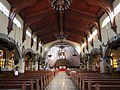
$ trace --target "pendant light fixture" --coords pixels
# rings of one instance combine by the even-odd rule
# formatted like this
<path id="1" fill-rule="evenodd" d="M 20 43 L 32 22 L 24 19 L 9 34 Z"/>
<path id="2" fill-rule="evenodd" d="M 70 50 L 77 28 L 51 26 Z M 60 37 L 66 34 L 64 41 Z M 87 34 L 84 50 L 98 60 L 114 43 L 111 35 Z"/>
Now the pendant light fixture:
<path id="1" fill-rule="evenodd" d="M 75 53 L 75 48 L 74 50 L 74 54 L 71 56 L 75 56 L 73 57 L 77 56 Z"/>
<path id="2" fill-rule="evenodd" d="M 50 50 L 50 54 L 48 54 L 48 57 L 52 57 L 51 52 L 51 48 Z"/>

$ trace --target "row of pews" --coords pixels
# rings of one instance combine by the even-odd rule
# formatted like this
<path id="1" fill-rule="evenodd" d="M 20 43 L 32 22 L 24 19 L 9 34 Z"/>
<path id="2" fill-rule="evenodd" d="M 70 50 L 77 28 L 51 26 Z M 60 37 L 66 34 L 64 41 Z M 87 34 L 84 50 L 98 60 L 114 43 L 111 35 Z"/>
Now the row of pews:
<path id="1" fill-rule="evenodd" d="M 69 71 L 71 70 L 67 71 L 67 74 L 70 75 L 73 81 L 79 89 L 80 90 L 120 90 L 120 76 L 114 76 L 110 75 L 102 74 L 96 72 L 84 71 Z"/>
<path id="2" fill-rule="evenodd" d="M 27 71 L 24 73 L 20 74 L 17 76 L 16 76 L 12 74 L 8 74 L 0 75 L 0 90 L 3 89 L 7 90 L 11 89 L 22 90 L 45 90 L 46 87 L 51 81 L 54 77 L 57 72 L 55 71 L 49 71 L 41 70 L 39 71 Z"/>

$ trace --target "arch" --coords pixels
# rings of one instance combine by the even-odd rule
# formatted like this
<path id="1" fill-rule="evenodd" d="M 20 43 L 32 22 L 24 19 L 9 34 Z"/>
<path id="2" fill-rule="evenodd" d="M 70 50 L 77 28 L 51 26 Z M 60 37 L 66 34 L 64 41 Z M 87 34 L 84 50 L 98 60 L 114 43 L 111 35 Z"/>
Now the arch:
<path id="1" fill-rule="evenodd" d="M 63 42 L 66 44 L 65 45 L 68 45 L 64 48 L 61 47 L 61 43 L 62 42 L 58 42 L 51 44 L 46 51 L 46 55 L 45 53 L 44 56 L 45 60 L 44 58 L 45 63 L 46 63 L 51 67 L 53 67 L 55 65 L 56 61 L 61 60 L 66 60 L 64 61 L 68 60 L 70 63 L 72 68 L 73 67 L 78 67 L 80 62 L 80 57 L 77 51 L 76 50 L 75 46 L 68 42 Z M 52 56 L 48 56 L 51 55 L 52 54 Z M 63 46 L 64 44 L 62 44 Z M 52 53 L 51 51 L 52 49 Z"/>
<path id="2" fill-rule="evenodd" d="M 1 40 L 10 45 L 12 46 L 10 47 L 13 47 L 18 58 L 19 60 L 21 57 L 20 50 L 18 44 L 18 42 L 17 42 L 13 39 L 12 38 L 7 36 L 6 34 L 0 33 L 0 40 Z M 2 45 L 2 47 L 3 47 L 3 46 Z"/>
<path id="3" fill-rule="evenodd" d="M 32 59 L 35 61 L 36 60 L 35 57 L 36 56 L 35 52 L 31 49 L 26 49 L 23 53 L 23 58 L 25 58 L 25 56 L 28 52 L 30 54 Z"/>
<path id="4" fill-rule="evenodd" d="M 109 44 L 108 42 L 106 46 L 105 44 L 104 55 L 104 59 L 108 65 L 107 67 L 110 67 L 109 71 L 112 73 L 117 72 L 115 71 L 119 71 L 119 67 L 120 63 L 119 64 L 120 58 L 120 43 L 119 45 L 120 41 L 120 34 L 117 34 L 117 36 L 113 36 L 109 41 Z"/>
<path id="5" fill-rule="evenodd" d="M 96 53 L 100 54 L 100 50 L 96 48 L 93 48 L 90 53 L 90 54 L 95 53 Z"/>
<path id="6" fill-rule="evenodd" d="M 100 72 L 100 67 L 101 55 L 100 56 L 101 51 L 99 49 L 95 48 L 93 48 L 90 53 L 89 57 L 90 69 L 90 70 Z"/>
<path id="7" fill-rule="evenodd" d="M 6 54 L 5 50 L 0 48 L 0 72 L 2 68 L 5 68 L 6 64 L 5 66 L 6 62 Z"/>
<path id="8" fill-rule="evenodd" d="M 6 64 L 4 68 L 4 71 L 8 69 L 8 70 L 12 70 L 16 67 L 13 66 L 17 66 L 19 63 L 19 59 L 20 61 L 21 56 L 18 44 L 15 40 L 2 33 L 0 33 L 0 43 L 1 41 L 0 45 L 0 49 L 4 50 L 6 54 L 6 58 L 5 58 L 7 63 Z"/>
<path id="9" fill-rule="evenodd" d="M 27 49 L 23 52 L 24 54 L 24 55 L 29 52 L 31 52 L 34 56 L 35 54 L 35 52 L 31 49 Z"/>
<path id="10" fill-rule="evenodd" d="M 51 48 L 55 45 L 61 42 L 62 41 L 57 41 L 59 42 L 56 42 L 50 45 L 43 55 L 43 57 L 45 57 L 47 53 L 50 49 Z M 62 42 L 65 43 L 66 43 L 74 48 L 77 53 L 78 53 L 76 47 L 77 46 L 75 46 L 69 42 L 65 41 Z"/>
<path id="11" fill-rule="evenodd" d="M 112 46 L 113 46 L 115 42 L 119 42 L 120 40 L 120 33 L 118 34 L 117 35 L 112 37 L 109 41 L 109 42 L 105 47 L 103 55 L 104 59 L 106 57 L 108 52 L 110 51 Z"/>
<path id="12" fill-rule="evenodd" d="M 35 68 L 35 64 L 36 60 L 35 56 L 36 56 L 35 52 L 31 49 L 26 49 L 23 53 L 23 57 L 25 60 L 25 68 L 24 66 L 25 70 L 34 70 Z"/>

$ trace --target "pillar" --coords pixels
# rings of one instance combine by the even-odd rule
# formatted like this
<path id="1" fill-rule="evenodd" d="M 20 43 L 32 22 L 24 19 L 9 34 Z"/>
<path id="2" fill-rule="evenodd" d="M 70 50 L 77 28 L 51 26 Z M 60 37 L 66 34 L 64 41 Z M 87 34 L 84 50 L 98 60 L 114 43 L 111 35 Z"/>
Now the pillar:
<path id="1" fill-rule="evenodd" d="M 105 73 L 104 68 L 104 62 L 103 58 L 101 58 L 100 63 L 100 73 Z"/>
<path id="2" fill-rule="evenodd" d="M 19 73 L 24 73 L 25 61 L 24 57 L 23 59 L 22 57 L 19 61 Z"/>
<path id="3" fill-rule="evenodd" d="M 35 71 L 39 70 L 38 69 L 38 61 L 36 61 L 35 64 Z"/>

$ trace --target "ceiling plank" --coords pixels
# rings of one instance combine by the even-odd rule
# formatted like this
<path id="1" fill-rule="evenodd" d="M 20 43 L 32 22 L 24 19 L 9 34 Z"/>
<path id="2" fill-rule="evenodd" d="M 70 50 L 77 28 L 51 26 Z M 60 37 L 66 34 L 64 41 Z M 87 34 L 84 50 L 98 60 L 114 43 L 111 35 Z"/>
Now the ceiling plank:
<path id="1" fill-rule="evenodd" d="M 72 8 L 68 9 L 73 12 L 76 12 L 80 14 L 81 15 L 83 15 L 91 17 L 96 18 L 96 15 L 88 12 L 76 9 Z"/>
<path id="2" fill-rule="evenodd" d="M 33 17 L 29 19 L 28 18 L 26 19 L 25 20 L 26 23 L 30 26 L 38 22 L 40 22 L 45 21 L 46 17 L 50 17 L 51 15 L 51 20 L 56 20 L 55 13 L 50 13 L 43 16 L 41 15 L 37 15 L 36 17 Z"/>
<path id="3" fill-rule="evenodd" d="M 79 35 L 73 34 L 75 33 L 68 32 L 64 32 L 69 35 L 67 36 L 70 37 L 76 40 L 82 40 L 84 38 Z"/>
<path id="4" fill-rule="evenodd" d="M 45 44 L 56 40 L 56 38 L 52 38 L 54 37 L 51 38 L 46 40 L 41 40 L 43 44 Z"/>
<path id="5" fill-rule="evenodd" d="M 70 22 L 66 24 L 65 28 L 71 28 L 75 30 L 78 30 L 79 32 L 83 32 L 87 33 L 90 32 L 91 29 L 85 26 L 75 23 Z"/>
<path id="6" fill-rule="evenodd" d="M 41 12 L 32 13 L 25 18 L 28 19 L 38 16 L 43 16 L 47 14 L 45 13 L 55 13 L 55 11 L 51 9 L 46 9 L 48 10 L 39 11 Z"/>
<path id="7" fill-rule="evenodd" d="M 76 40 L 70 37 L 67 37 L 67 41 L 68 40 L 79 43 L 80 45 L 82 41 L 83 40 L 78 39 L 80 40 Z"/>
<path id="8" fill-rule="evenodd" d="M 44 39 L 49 39 L 51 37 L 55 37 L 55 35 L 57 32 L 55 30 L 54 32 L 47 34 L 46 34 L 42 36 L 38 36 L 39 38 Z"/>
<path id="9" fill-rule="evenodd" d="M 32 26 L 34 31 L 36 32 L 40 30 L 40 29 L 49 28 L 52 26 L 56 25 L 56 21 L 50 21 L 52 22 L 48 22 L 38 25 L 40 26 Z"/>
<path id="10" fill-rule="evenodd" d="M 67 11 L 68 14 L 72 14 L 80 17 L 82 16 L 82 18 L 88 21 L 98 21 L 97 17 L 93 16 L 94 15 L 89 15 L 85 13 L 81 13 L 79 10 L 73 9 L 71 9 Z"/>
<path id="11" fill-rule="evenodd" d="M 52 27 L 51 27 L 47 29 L 48 28 L 41 29 L 36 32 L 34 32 L 34 35 L 39 35 L 47 33 L 51 33 L 52 31 L 56 31 L 56 27 L 58 26 L 54 26 Z"/>
<path id="12" fill-rule="evenodd" d="M 69 32 L 77 35 L 81 35 L 81 37 L 84 37 L 86 34 L 76 30 L 70 29 L 69 28 L 64 32 Z"/>

